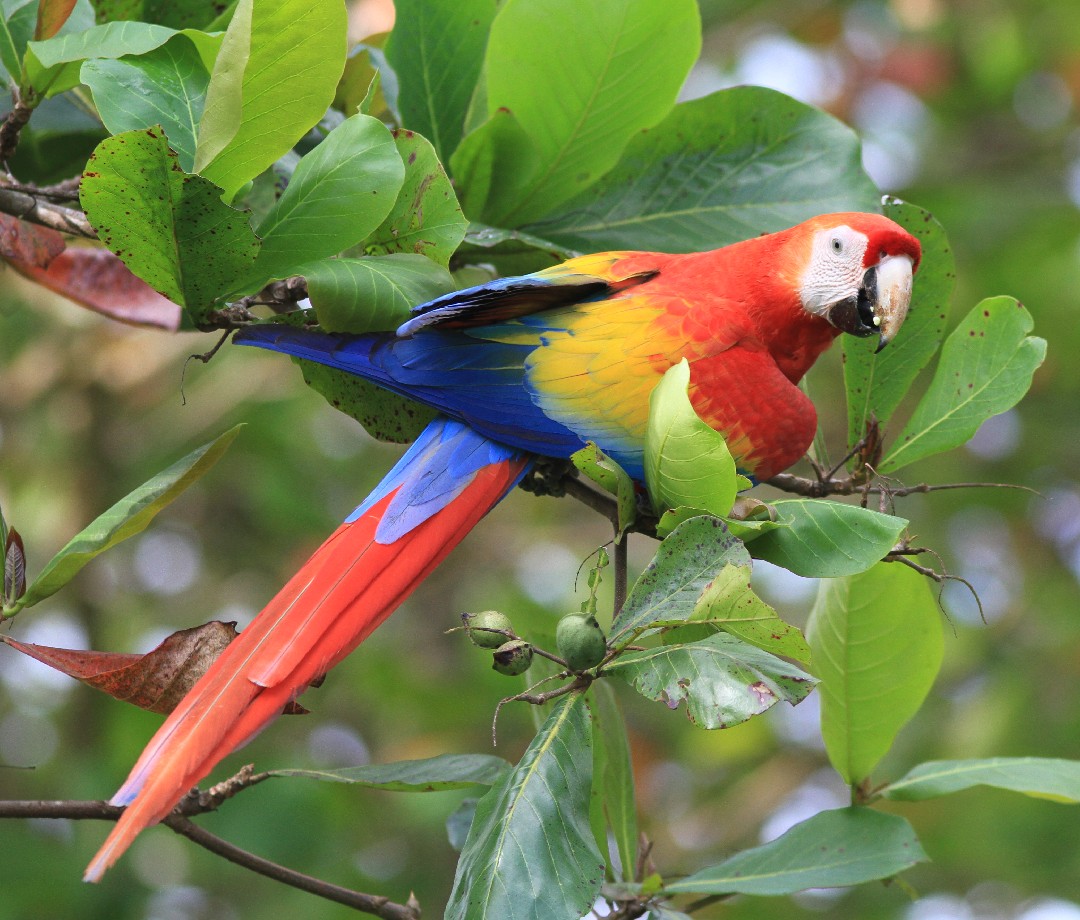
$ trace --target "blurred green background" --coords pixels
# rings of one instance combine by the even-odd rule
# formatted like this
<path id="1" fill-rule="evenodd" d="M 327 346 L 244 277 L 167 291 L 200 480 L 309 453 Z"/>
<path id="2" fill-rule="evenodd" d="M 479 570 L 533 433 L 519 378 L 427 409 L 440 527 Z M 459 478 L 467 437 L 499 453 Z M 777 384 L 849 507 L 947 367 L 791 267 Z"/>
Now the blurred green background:
<path id="1" fill-rule="evenodd" d="M 943 590 L 947 662 L 935 690 L 877 774 L 883 781 L 924 759 L 1005 755 L 1080 758 L 1080 412 L 1080 364 L 1071 359 L 1080 333 L 1080 5 L 1073 0 L 863 0 L 855 2 L 703 2 L 707 49 L 685 90 L 687 98 L 737 83 L 766 84 L 833 112 L 864 134 L 866 167 L 882 188 L 930 209 L 947 229 L 959 264 L 954 318 L 985 296 L 1008 292 L 1028 305 L 1051 348 L 1030 394 L 1018 408 L 987 423 L 967 448 L 911 468 L 909 482 L 988 481 L 1020 484 L 1031 490 L 966 490 L 906 498 L 897 507 L 946 570 L 972 582 L 982 600 L 985 623 L 963 585 Z M 66 591 L 19 617 L 10 630 L 21 640 L 123 651 L 147 650 L 169 632 L 214 618 L 246 622 L 380 477 L 400 450 L 376 443 L 302 384 L 298 371 L 280 357 L 228 347 L 206 366 L 185 359 L 212 346 L 208 336 L 159 334 L 116 325 L 34 288 L 8 272 L 0 280 L 0 496 L 5 514 L 24 536 L 32 572 L 89 520 L 143 480 L 238 421 L 248 425 L 220 464 L 139 536 L 94 562 Z M 260 769 L 384 762 L 448 752 L 489 752 L 494 704 L 521 684 L 496 674 L 460 634 L 444 635 L 464 609 L 503 608 L 522 631 L 546 632 L 584 596 L 578 566 L 609 537 L 605 523 L 569 501 L 518 494 L 505 501 L 383 629 L 303 701 L 315 714 L 284 719 L 226 763 L 218 778 L 252 760 Z M 848 792 L 828 768 L 817 734 L 813 699 L 724 732 L 703 733 L 678 714 L 625 693 L 643 823 L 662 872 L 689 871 L 774 835 L 817 809 L 844 804 Z M 1080 918 L 1080 832 L 1076 808 L 980 789 L 898 809 L 912 821 L 933 861 L 905 875 L 913 890 L 877 885 L 786 899 L 737 899 L 698 914 L 741 919 L 794 917 L 1069 920 Z M 160 828 L 147 832 L 99 887 L 77 880 L 108 828 L 96 822 L 8 821 L 0 824 L 0 918 L 332 918 L 347 910 L 247 874 Z M 443 827 L 464 794 L 401 795 L 281 778 L 249 791 L 199 822 L 240 845 L 326 880 L 404 900 L 414 889 L 428 916 L 440 916 L 456 861 Z M 7 799 L 105 798 L 115 789 L 160 718 L 116 703 L 0 647 L 0 795 Z M 817 366 L 810 382 L 830 444 L 839 452 L 845 426 L 838 354 Z M 754 573 L 757 589 L 795 623 L 805 621 L 815 585 L 760 564 Z M 516 705 L 500 715 L 497 753 L 516 760 L 534 729 L 534 712 Z M 357 9 L 355 35 L 387 26 L 388 3 Z M 652 557 L 651 541 L 636 536 L 630 550 L 636 568 Z"/>

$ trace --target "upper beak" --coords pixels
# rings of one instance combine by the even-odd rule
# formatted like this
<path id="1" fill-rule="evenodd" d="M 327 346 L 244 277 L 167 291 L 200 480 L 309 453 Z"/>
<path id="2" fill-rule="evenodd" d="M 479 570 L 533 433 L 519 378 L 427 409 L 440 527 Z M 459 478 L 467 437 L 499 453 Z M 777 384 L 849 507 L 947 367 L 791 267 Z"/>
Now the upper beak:
<path id="1" fill-rule="evenodd" d="M 857 294 L 834 304 L 827 310 L 826 317 L 830 323 L 842 331 L 861 337 L 877 334 L 880 340 L 876 351 L 880 352 L 893 338 L 901 326 L 908 312 L 911 297 L 913 268 L 912 259 L 906 255 L 885 256 L 878 264 L 867 269 Z"/>

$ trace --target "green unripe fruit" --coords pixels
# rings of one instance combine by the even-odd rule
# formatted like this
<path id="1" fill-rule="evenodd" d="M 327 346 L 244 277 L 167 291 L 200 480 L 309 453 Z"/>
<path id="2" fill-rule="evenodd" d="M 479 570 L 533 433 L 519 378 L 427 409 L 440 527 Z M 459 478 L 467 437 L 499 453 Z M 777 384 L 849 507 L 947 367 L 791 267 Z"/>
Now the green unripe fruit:
<path id="1" fill-rule="evenodd" d="M 477 646 L 483 648 L 496 649 L 507 641 L 506 635 L 487 630 L 499 630 L 512 632 L 511 620 L 505 615 L 497 611 L 490 610 L 475 614 L 463 613 L 462 619 L 472 642 Z"/>
<path id="2" fill-rule="evenodd" d="M 499 646 L 493 654 L 493 669 L 502 674 L 516 676 L 524 673 L 530 666 L 533 655 L 533 649 L 528 643 L 519 639 L 506 642 Z"/>
<path id="3" fill-rule="evenodd" d="M 556 642 L 560 655 L 573 671 L 582 671 L 599 664 L 607 653 L 606 637 L 594 616 L 581 613 L 572 613 L 565 616 L 559 621 L 556 632 Z"/>

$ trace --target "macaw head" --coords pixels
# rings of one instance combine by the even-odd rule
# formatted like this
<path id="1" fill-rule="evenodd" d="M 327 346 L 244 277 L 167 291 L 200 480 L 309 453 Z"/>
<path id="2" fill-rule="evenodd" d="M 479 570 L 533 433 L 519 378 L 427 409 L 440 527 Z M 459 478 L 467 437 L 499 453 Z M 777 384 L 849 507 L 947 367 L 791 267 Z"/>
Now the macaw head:
<path id="1" fill-rule="evenodd" d="M 893 338 L 905 319 L 910 303 L 913 275 L 919 264 L 921 249 L 917 240 L 896 223 L 880 215 L 865 213 L 840 213 L 821 216 L 803 224 L 806 265 L 800 280 L 799 292 L 804 310 L 825 319 L 839 331 L 862 337 L 878 335 L 878 352 Z"/>

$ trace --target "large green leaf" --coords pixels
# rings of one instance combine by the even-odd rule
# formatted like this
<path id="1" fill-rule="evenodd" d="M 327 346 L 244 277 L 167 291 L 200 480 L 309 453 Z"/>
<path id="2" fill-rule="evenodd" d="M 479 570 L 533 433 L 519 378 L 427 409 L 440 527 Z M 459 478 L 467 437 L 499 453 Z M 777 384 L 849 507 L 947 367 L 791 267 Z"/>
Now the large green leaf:
<path id="1" fill-rule="evenodd" d="M 699 508 L 717 516 L 725 516 L 730 512 L 737 490 L 735 463 L 722 435 L 704 422 L 697 414 L 688 395 L 691 368 L 684 358 L 680 363 L 669 368 L 650 395 L 648 420 L 644 448 L 644 471 L 649 494 L 658 513 L 681 506 Z"/>
<path id="2" fill-rule="evenodd" d="M 633 585 L 623 606 L 613 621 L 610 637 L 615 640 L 633 631 L 646 628 L 656 621 L 684 620 L 691 616 L 706 589 L 727 564 L 749 565 L 749 557 L 742 543 L 729 532 L 723 522 L 714 517 L 700 516 L 683 522 L 660 544 L 654 558 Z"/>
<path id="3" fill-rule="evenodd" d="M 881 792 L 885 797 L 893 800 L 918 801 L 953 793 L 979 785 L 985 785 L 1022 793 L 1030 796 L 1068 803 L 1080 803 L 1080 761 L 1031 757 L 1000 757 L 996 758 L 928 762 L 918 765 L 898 780 L 887 785 Z"/>
<path id="4" fill-rule="evenodd" d="M 397 106 L 403 126 L 418 132 L 430 140 L 442 161 L 447 162 L 462 138 L 466 113 L 481 72 L 490 26 L 496 11 L 496 0 L 456 0 L 450 3 L 432 3 L 427 0 L 399 0 L 395 3 L 396 17 L 394 29 L 386 45 L 387 62 L 392 66 L 398 82 Z"/>
<path id="5" fill-rule="evenodd" d="M 367 258 L 326 260 L 303 267 L 311 301 L 323 329 L 330 332 L 392 331 L 409 318 L 411 308 L 453 290 L 453 279 L 446 269 L 421 255 L 407 254 L 394 254 Z"/>
<path id="6" fill-rule="evenodd" d="M 369 254 L 412 253 L 426 256 L 445 267 L 464 237 L 468 223 L 463 215 L 452 186 L 430 142 L 413 131 L 395 131 L 394 138 L 398 152 L 405 165 L 405 177 L 396 201 L 382 224 L 373 231 L 363 245 Z"/>
<path id="7" fill-rule="evenodd" d="M 690 642 L 719 631 L 724 631 L 773 654 L 781 655 L 803 663 L 810 661 L 810 650 L 799 630 L 781 619 L 774 609 L 762 600 L 753 591 L 750 582 L 751 571 L 749 566 L 727 564 L 705 589 L 685 625 L 679 625 L 665 631 L 663 635 L 665 643 L 683 643 Z"/>
<path id="8" fill-rule="evenodd" d="M 685 699 L 689 720 L 707 729 L 727 728 L 743 722 L 784 700 L 794 705 L 806 697 L 813 688 L 815 680 L 796 666 L 725 633 L 718 633 L 693 643 L 662 646 L 644 651 L 624 653 L 604 668 L 603 672 L 623 679 L 649 699 L 663 702 L 673 709 Z"/>
<path id="9" fill-rule="evenodd" d="M 116 58 L 126 55 L 140 55 L 159 47 L 176 33 L 174 29 L 143 22 L 112 22 L 90 28 L 82 32 L 62 34 L 43 41 L 28 42 L 24 63 L 27 82 L 41 94 L 53 95 L 71 88 L 79 83 L 79 70 L 83 61 L 98 58 Z"/>
<path id="10" fill-rule="evenodd" d="M 300 160 L 284 193 L 256 229 L 262 244 L 253 272 L 259 283 L 293 274 L 307 263 L 334 256 L 364 239 L 381 223 L 393 207 L 406 172 L 388 129 L 379 120 L 359 113 L 339 124 L 317 147 Z"/>
<path id="11" fill-rule="evenodd" d="M 610 829 L 618 850 L 623 880 L 632 880 L 636 867 L 639 841 L 635 789 L 630 749 L 626 726 L 611 686 L 608 682 L 600 681 L 591 685 L 589 698 L 592 708 L 593 720 L 592 724 L 594 748 L 593 793 L 594 814 L 597 807 L 606 818 L 600 844 L 602 853 L 607 851 L 607 838 L 606 827 Z"/>
<path id="12" fill-rule="evenodd" d="M 812 654 L 815 674 L 820 680 L 822 734 L 831 763 L 849 784 L 862 783 L 891 746 L 896 734 L 921 706 L 939 670 L 943 654 L 941 615 L 926 577 L 901 564 L 880 563 L 865 573 L 845 578 L 823 580 L 806 628 Z"/>
<path id="13" fill-rule="evenodd" d="M 423 792 L 442 791 L 493 785 L 509 772 L 511 765 L 501 758 L 491 755 L 458 755 L 446 754 L 420 760 L 401 761 L 396 763 L 366 765 L 333 770 L 283 769 L 271 771 L 271 775 L 310 778 L 325 781 L 345 783 L 387 791 L 408 792 Z"/>
<path id="14" fill-rule="evenodd" d="M 92 559 L 116 544 L 143 531 L 157 514 L 189 486 L 209 470 L 223 454 L 242 427 L 236 426 L 209 443 L 192 452 L 126 496 L 101 515 L 68 542 L 49 562 L 29 587 L 21 600 L 21 606 L 31 606 L 51 595 L 64 586 Z"/>
<path id="15" fill-rule="evenodd" d="M 180 33 L 149 53 L 117 60 L 97 59 L 82 64 L 79 79 L 91 89 L 99 116 L 111 134 L 158 125 L 163 127 L 182 169 L 187 173 L 193 169 L 197 126 L 202 112 L 209 75 L 197 48 L 186 35 Z"/>
<path id="16" fill-rule="evenodd" d="M 206 104 L 198 135 L 195 170 L 222 187 L 230 198 L 245 184 L 282 156 L 323 117 L 333 100 L 346 58 L 346 10 L 341 0 L 240 0 L 226 33 L 212 73 Z"/>
<path id="17" fill-rule="evenodd" d="M 789 499 L 770 503 L 781 526 L 764 530 L 756 537 L 746 536 L 748 549 L 753 557 L 769 561 L 802 576 L 825 578 L 856 574 L 870 568 L 893 548 L 908 523 L 905 519 L 836 501 L 815 499 Z"/>
<path id="18" fill-rule="evenodd" d="M 634 135 L 616 166 L 596 184 L 529 227 L 532 232 L 580 250 L 639 249 L 679 252 L 711 249 L 766 232 L 786 228 L 819 213 L 848 210 L 878 211 L 880 195 L 861 167 L 859 139 L 848 127 L 820 110 L 798 102 L 781 93 L 758 87 L 736 87 L 676 106 L 662 123 Z"/>
<path id="19" fill-rule="evenodd" d="M 457 867 L 453 890 L 445 914 L 446 920 L 548 920 L 583 916 L 593 903 L 604 879 L 604 865 L 589 824 L 592 757 L 589 713 L 582 694 L 575 693 L 559 699 L 515 769 L 481 798 Z"/>
<path id="20" fill-rule="evenodd" d="M 103 243 L 137 275 L 163 295 L 183 306 L 195 317 L 228 292 L 249 272 L 259 244 L 244 214 L 221 202 L 221 190 L 203 177 L 188 175 L 181 169 L 162 132 L 153 128 L 142 131 L 133 131 L 105 139 L 90 157 L 80 188 L 81 204 Z"/>
<path id="21" fill-rule="evenodd" d="M 513 227 L 540 217 L 593 182 L 615 165 L 627 141 L 640 129 L 654 125 L 666 115 L 700 49 L 700 23 L 696 2 L 685 0 L 507 0 L 492 23 L 484 70 L 487 112 L 491 118 L 501 111 L 510 112 L 528 140 L 527 156 L 514 159 L 486 133 L 480 136 L 496 156 L 483 212 L 465 211 L 492 224 Z"/>
<path id="22" fill-rule="evenodd" d="M 976 306 L 946 340 L 933 380 L 893 448 L 879 465 L 879 472 L 890 473 L 919 459 L 959 446 L 967 441 L 985 420 L 1012 407 L 1022 398 L 1030 386 L 1032 375 L 1045 358 L 1046 340 L 1028 335 L 1033 327 L 1032 316 L 1014 298 L 1001 296 L 984 300 Z"/>
<path id="23" fill-rule="evenodd" d="M 915 277 L 910 308 L 900 334 L 882 351 L 876 354 L 877 339 L 843 336 L 845 389 L 847 393 L 849 445 L 855 445 L 865 434 L 871 416 L 884 426 L 910 388 L 912 383 L 937 350 L 944 334 L 949 303 L 955 280 L 955 263 L 943 228 L 929 213 L 916 206 L 894 199 L 886 199 L 884 213 L 917 237 L 922 247 L 922 258 Z"/>
<path id="24" fill-rule="evenodd" d="M 719 865 L 707 868 L 665 887 L 665 892 L 671 894 L 721 895 L 725 894 L 784 895 L 811 888 L 845 887 L 891 877 L 927 858 L 911 826 L 904 818 L 863 807 L 849 807 L 819 813 L 793 827 L 772 842 L 739 853 Z"/>

